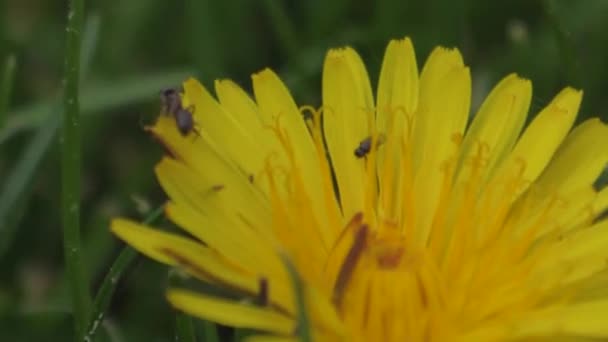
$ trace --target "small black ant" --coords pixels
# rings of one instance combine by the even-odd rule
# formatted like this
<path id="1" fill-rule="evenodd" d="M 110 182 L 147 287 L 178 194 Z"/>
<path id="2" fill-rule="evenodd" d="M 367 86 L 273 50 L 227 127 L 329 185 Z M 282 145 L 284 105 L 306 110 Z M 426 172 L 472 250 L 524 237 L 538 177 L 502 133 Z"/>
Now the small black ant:
<path id="1" fill-rule="evenodd" d="M 192 131 L 196 132 L 192 111 L 193 107 L 183 108 L 180 95 L 176 88 L 168 88 L 160 91 L 161 105 L 161 113 L 168 115 L 173 115 L 178 129 L 182 136 L 186 136 Z"/>

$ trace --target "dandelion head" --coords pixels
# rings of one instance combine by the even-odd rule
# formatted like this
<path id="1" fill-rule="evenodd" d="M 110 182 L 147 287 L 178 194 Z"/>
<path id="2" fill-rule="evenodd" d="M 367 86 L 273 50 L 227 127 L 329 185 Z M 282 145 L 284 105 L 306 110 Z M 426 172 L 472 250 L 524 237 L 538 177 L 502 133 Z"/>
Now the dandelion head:
<path id="1" fill-rule="evenodd" d="M 230 291 L 230 297 L 177 288 L 168 289 L 168 301 L 179 310 L 204 319 L 261 332 L 255 339 L 298 338 L 296 297 L 283 258 L 287 258 L 300 277 L 312 335 L 316 341 L 482 341 L 608 337 L 608 222 L 600 219 L 608 204 L 608 191 L 593 186 L 608 160 L 608 127 L 592 118 L 573 128 L 583 92 L 566 87 L 524 128 L 532 96 L 532 82 L 511 73 L 494 87 L 470 121 L 471 77 L 458 49 L 435 48 L 420 71 L 410 39 L 391 41 L 387 47 L 375 93 L 362 60 L 352 48 L 330 49 L 324 61 L 322 83 L 322 107 L 298 106 L 277 75 L 268 69 L 253 75 L 253 97 L 229 80 L 215 81 L 215 97 L 194 78 L 184 81 L 180 109 L 187 108 L 197 129 L 193 132 L 180 130 L 173 115 L 161 115 L 149 130 L 170 152 L 156 165 L 156 176 L 169 198 L 165 208 L 166 216 L 186 233 L 171 234 L 119 218 L 112 220 L 112 232 L 151 258 L 182 269 L 199 280 Z"/>

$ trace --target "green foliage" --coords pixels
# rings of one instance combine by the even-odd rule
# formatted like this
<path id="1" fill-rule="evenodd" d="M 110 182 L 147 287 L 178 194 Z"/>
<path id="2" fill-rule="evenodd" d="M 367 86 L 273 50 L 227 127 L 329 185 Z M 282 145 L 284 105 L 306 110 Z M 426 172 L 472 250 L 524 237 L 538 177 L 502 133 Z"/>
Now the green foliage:
<path id="1" fill-rule="evenodd" d="M 91 293 L 96 293 L 119 252 L 119 243 L 108 233 L 108 219 L 116 215 L 141 218 L 165 200 L 151 170 L 163 151 L 141 129 L 158 114 L 158 91 L 193 74 L 209 87 L 215 78 L 231 78 L 249 90 L 249 75 L 267 66 L 276 70 L 291 88 L 299 104 L 320 105 L 320 74 L 326 48 L 352 44 L 366 60 L 372 79 L 376 79 L 387 40 L 409 35 L 413 40 L 420 65 L 435 44 L 459 47 L 473 72 L 474 94 L 473 103 L 475 107 L 498 79 L 513 71 L 534 81 L 533 111 L 537 111 L 562 87 L 569 84 L 586 90 L 580 119 L 597 115 L 607 118 L 605 91 L 608 87 L 608 47 L 605 43 L 608 26 L 608 2 L 603 0 L 571 1 L 562 0 L 516 1 L 450 1 L 348 0 L 326 1 L 242 0 L 134 1 L 99 0 L 86 2 L 85 30 L 98 38 L 83 41 L 80 58 L 83 65 L 80 90 L 82 151 L 81 220 L 85 266 L 92 282 Z M 59 152 L 55 141 L 62 81 L 67 9 L 64 2 L 32 0 L 24 7 L 17 1 L 0 1 L 0 69 L 9 70 L 10 86 L 1 78 L 0 87 L 0 268 L 0 340 L 58 341 L 71 339 L 73 329 L 63 261 L 59 201 L 60 187 Z M 122 273 L 97 337 L 101 341 L 170 341 L 175 337 L 176 316 L 164 300 L 167 268 L 143 258 Z M 194 332 L 199 341 L 228 340 L 244 334 L 196 320 L 187 321 L 176 318 L 186 335 Z M 5 67 L 8 56 L 15 56 L 16 63 Z"/>

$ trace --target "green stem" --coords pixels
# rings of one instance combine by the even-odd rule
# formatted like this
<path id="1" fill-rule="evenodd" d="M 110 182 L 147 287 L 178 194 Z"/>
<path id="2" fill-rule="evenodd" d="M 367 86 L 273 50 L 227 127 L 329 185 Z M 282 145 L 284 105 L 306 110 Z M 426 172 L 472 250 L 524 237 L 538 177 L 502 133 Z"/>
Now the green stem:
<path id="1" fill-rule="evenodd" d="M 80 188 L 81 146 L 79 90 L 81 32 L 83 24 L 84 0 L 70 0 L 69 5 L 68 15 L 64 73 L 64 94 L 63 98 L 64 110 L 60 140 L 61 146 L 61 179 L 62 183 L 61 196 L 61 204 L 63 231 L 64 253 L 67 276 L 69 281 L 75 328 L 75 335 L 78 341 L 83 338 L 90 311 L 91 303 L 88 280 L 86 276 L 84 261 L 81 248 L 80 227 Z"/>
<path id="2" fill-rule="evenodd" d="M 50 111 L 46 119 L 42 122 L 32 138 L 20 152 L 21 156 L 12 169 L 4 175 L 4 187 L 0 195 L 0 259 L 4 258 L 12 245 L 14 239 L 19 228 L 19 223 L 26 211 L 28 198 L 31 191 L 33 180 L 36 176 L 37 172 L 41 171 L 40 164 L 53 141 L 56 136 L 56 132 L 59 126 L 59 119 L 49 114 L 57 114 L 58 117 L 60 111 L 59 106 L 55 106 L 56 108 Z"/>
<path id="3" fill-rule="evenodd" d="M 213 322 L 207 321 L 203 321 L 202 323 L 202 327 L 204 339 L 202 339 L 206 342 L 218 342 L 220 341 L 217 329 L 217 327 Z"/>
<path id="4" fill-rule="evenodd" d="M 286 255 L 282 259 L 291 279 L 296 301 L 297 319 L 296 332 L 299 337 L 301 342 L 312 342 L 312 335 L 310 329 L 310 322 L 306 306 L 305 290 L 302 281 L 298 272 L 293 264 Z"/>
<path id="5" fill-rule="evenodd" d="M 193 323 L 191 317 L 181 312 L 177 311 L 175 312 L 176 318 L 175 341 L 180 342 L 196 342 L 196 335 L 194 329 Z M 170 286 L 183 286 L 184 281 L 183 276 L 179 270 L 175 269 L 171 269 L 168 274 L 168 278 Z"/>
<path id="6" fill-rule="evenodd" d="M 14 81 L 14 77 L 16 68 L 16 59 L 14 55 L 9 55 L 6 59 L 2 72 L 2 78 L 0 86 L 0 129 L 3 127 L 6 120 L 11 95 Z"/>
<path id="7" fill-rule="evenodd" d="M 103 281 L 96 295 L 93 310 L 92 318 L 88 325 L 86 332 L 85 340 L 89 341 L 93 339 L 99 326 L 103 320 L 119 281 L 125 271 L 134 261 L 138 254 L 134 249 L 127 245 L 122 250 L 110 268 Z M 160 206 L 147 215 L 141 224 L 148 225 L 153 223 L 163 214 L 163 206 Z"/>
<path id="8" fill-rule="evenodd" d="M 31 184 L 37 173 L 42 171 L 39 166 L 56 136 L 61 122 L 60 114 L 63 109 L 59 97 L 47 103 L 30 105 L 28 110 L 15 110 L 7 123 L 7 127 L 0 132 L 0 145 L 13 134 L 17 131 L 8 127 L 13 123 L 19 120 L 24 123 L 28 123 L 33 128 L 37 129 L 28 145 L 20 152 L 21 156 L 5 179 L 6 185 L 0 195 L 0 260 L 5 255 L 12 243 L 31 194 Z M 91 60 L 90 55 L 97 40 L 97 30 L 93 30 L 94 25 L 88 24 L 84 34 L 81 56 L 81 77 L 89 69 Z M 98 95 L 104 92 L 98 90 L 90 92 Z M 7 130 L 12 133 L 7 135 Z"/>
<path id="9" fill-rule="evenodd" d="M 191 317 L 181 312 L 176 312 L 176 342 L 196 342 L 196 340 L 193 323 Z"/>

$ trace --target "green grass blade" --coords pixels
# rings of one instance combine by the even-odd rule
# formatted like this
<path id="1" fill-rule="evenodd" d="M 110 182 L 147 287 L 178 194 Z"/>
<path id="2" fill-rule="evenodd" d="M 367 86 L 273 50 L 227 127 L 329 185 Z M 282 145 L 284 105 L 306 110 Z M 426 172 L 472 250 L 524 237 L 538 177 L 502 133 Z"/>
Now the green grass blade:
<path id="1" fill-rule="evenodd" d="M 100 16 L 96 13 L 94 13 L 88 17 L 86 21 L 84 30 L 85 34 L 85 39 L 83 39 L 82 44 L 80 56 L 81 72 L 81 80 L 83 80 L 85 76 L 89 74 L 89 70 L 92 64 L 93 57 L 95 56 L 95 52 L 98 44 L 97 43 L 98 38 L 100 29 L 101 21 Z"/>
<path id="2" fill-rule="evenodd" d="M 58 115 L 49 115 L 46 121 L 38 130 L 33 138 L 23 152 L 23 156 L 16 164 L 8 176 L 4 180 L 4 186 L 0 195 L 0 258 L 5 254 L 12 242 L 18 223 L 24 212 L 29 191 L 30 184 L 44 156 L 51 145 L 56 133 L 60 121 Z"/>
<path id="3" fill-rule="evenodd" d="M 195 333 L 193 323 L 191 317 L 181 312 L 176 312 L 176 342 L 196 342 Z"/>
<path id="4" fill-rule="evenodd" d="M 132 264 L 138 254 L 134 249 L 129 246 L 125 246 L 121 251 L 113 263 L 103 280 L 95 297 L 93 309 L 92 318 L 87 327 L 86 339 L 92 340 L 96 333 L 99 326 L 103 320 L 119 281 L 127 268 Z M 160 206 L 149 213 L 142 223 L 146 225 L 154 223 L 158 218 L 162 216 L 164 206 Z"/>
<path id="5" fill-rule="evenodd" d="M 207 321 L 203 321 L 202 323 L 203 337 L 203 342 L 220 342 L 220 339 L 218 334 L 217 327 L 213 322 Z"/>
<path id="6" fill-rule="evenodd" d="M 7 114 L 8 109 L 12 92 L 16 67 L 16 59 L 14 55 L 9 55 L 6 59 L 4 63 L 1 76 L 0 91 L 0 129 L 3 127 L 6 120 Z"/>
<path id="7" fill-rule="evenodd" d="M 293 264 L 286 255 L 282 259 L 292 281 L 292 287 L 295 294 L 297 319 L 297 326 L 296 330 L 301 342 L 312 342 L 312 334 L 310 328 L 310 322 L 306 306 L 305 290 L 302 281 L 298 272 Z"/>
<path id="8" fill-rule="evenodd" d="M 196 336 L 192 320 L 193 318 L 179 311 L 175 311 L 176 326 L 175 327 L 175 341 L 180 342 L 196 342 Z M 169 282 L 170 286 L 178 286 L 183 285 L 184 281 L 184 276 L 179 269 L 171 269 L 168 274 Z"/>
<path id="9" fill-rule="evenodd" d="M 80 107 L 80 73 L 81 31 L 83 27 L 84 5 L 84 0 L 71 0 L 69 3 L 65 56 L 63 107 L 60 141 L 61 149 L 61 204 L 64 256 L 66 272 L 69 284 L 73 314 L 75 336 L 77 341 L 82 340 L 89 318 L 91 307 L 91 297 L 85 263 L 81 246 L 80 216 L 81 156 L 81 130 Z"/>
<path id="10" fill-rule="evenodd" d="M 5 183 L 0 194 L 0 259 L 5 253 L 12 242 L 17 227 L 24 212 L 29 194 L 29 186 L 42 160 L 52 143 L 60 122 L 60 113 L 61 107 L 58 103 L 58 98 L 42 106 L 34 106 L 26 111 L 16 111 L 7 121 L 6 127 L 0 131 L 0 143 L 4 132 L 10 132 L 11 122 L 18 122 L 28 116 L 39 118 L 37 124 L 29 126 L 33 129 L 37 129 L 33 138 L 23 152 L 22 157 L 15 165 L 8 177 L 4 177 Z M 98 37 L 97 31 L 90 29 L 92 25 L 87 24 L 83 40 L 83 48 L 94 45 Z M 91 58 L 81 60 L 81 63 L 90 63 Z M 89 66 L 82 64 L 83 70 L 87 70 Z M 5 135 L 8 137 L 13 135 Z"/>

